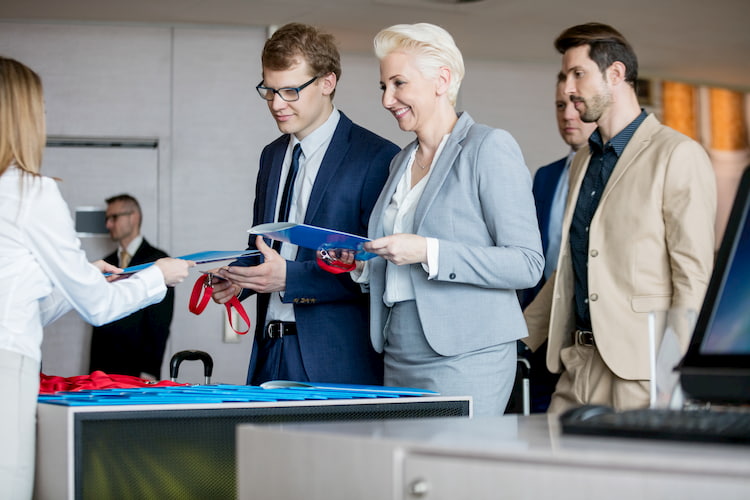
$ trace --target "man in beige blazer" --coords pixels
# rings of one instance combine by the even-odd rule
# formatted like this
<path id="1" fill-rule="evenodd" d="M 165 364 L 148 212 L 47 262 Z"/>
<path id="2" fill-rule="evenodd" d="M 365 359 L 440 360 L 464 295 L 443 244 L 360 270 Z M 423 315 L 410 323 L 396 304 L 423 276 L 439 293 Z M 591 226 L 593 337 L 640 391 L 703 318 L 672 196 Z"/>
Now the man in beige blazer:
<path id="1" fill-rule="evenodd" d="M 525 341 L 533 351 L 548 337 L 547 365 L 552 372 L 562 372 L 548 411 L 555 413 L 583 404 L 605 404 L 620 409 L 644 407 L 649 403 L 650 358 L 648 312 L 678 307 L 700 309 L 713 265 L 716 188 L 713 170 L 705 150 L 695 141 L 667 127 L 641 109 L 636 95 L 637 59 L 629 43 L 619 32 L 607 25 L 590 23 L 569 28 L 558 37 L 554 45 L 563 56 L 561 76 L 566 81 L 565 91 L 585 122 L 596 122 L 599 126 L 571 164 L 570 189 L 563 222 L 563 235 L 557 269 L 525 314 L 530 336 Z M 686 350 L 690 332 L 684 332 L 681 342 Z"/>

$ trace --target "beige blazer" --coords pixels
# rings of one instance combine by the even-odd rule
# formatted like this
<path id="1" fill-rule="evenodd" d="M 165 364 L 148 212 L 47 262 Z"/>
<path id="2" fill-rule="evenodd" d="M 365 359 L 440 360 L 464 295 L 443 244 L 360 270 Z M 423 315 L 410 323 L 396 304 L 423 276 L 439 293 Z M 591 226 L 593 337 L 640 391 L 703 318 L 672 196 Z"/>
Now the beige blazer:
<path id="1" fill-rule="evenodd" d="M 649 115 L 635 132 L 614 169 L 604 191 L 590 227 L 588 266 L 589 303 L 596 346 L 609 369 L 620 378 L 631 380 L 650 380 L 648 312 L 676 306 L 700 309 L 713 266 L 716 201 L 716 185 L 714 172 L 707 154 L 700 144 L 660 123 L 653 115 Z M 573 272 L 567 229 L 563 234 L 557 269 L 535 300 L 524 312 L 530 335 L 524 341 L 534 350 L 548 337 L 547 366 L 553 372 L 561 372 L 560 350 L 572 344 L 575 325 Z M 590 153 L 587 145 L 576 156 L 571 167 L 571 186 L 563 222 L 563 228 L 569 228 L 583 178 L 589 163 Z M 682 338 L 683 349 L 687 348 L 690 338 Z"/>

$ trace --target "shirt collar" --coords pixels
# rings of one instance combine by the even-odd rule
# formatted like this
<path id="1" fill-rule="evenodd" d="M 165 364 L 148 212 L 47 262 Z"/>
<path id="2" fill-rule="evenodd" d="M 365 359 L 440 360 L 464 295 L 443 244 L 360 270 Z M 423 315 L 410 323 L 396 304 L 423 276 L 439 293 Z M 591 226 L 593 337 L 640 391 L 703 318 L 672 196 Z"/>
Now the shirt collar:
<path id="1" fill-rule="evenodd" d="M 641 109 L 641 113 L 629 124 L 621 131 L 611 139 L 608 143 L 612 148 L 618 157 L 620 156 L 632 137 L 635 131 L 645 119 L 647 116 L 646 110 Z M 603 142 L 599 128 L 597 128 L 591 135 L 589 138 L 589 144 L 592 150 L 603 151 L 606 145 Z"/>
<path id="2" fill-rule="evenodd" d="M 141 245 L 143 241 L 143 237 L 140 233 L 131 241 L 129 245 L 125 248 L 120 247 L 119 250 L 120 254 L 124 250 L 128 252 L 132 259 L 132 257 L 136 252 Z"/>
<path id="3" fill-rule="evenodd" d="M 315 130 L 308 135 L 301 141 L 296 138 L 296 136 L 292 136 L 289 147 L 293 148 L 298 142 L 301 146 L 302 152 L 307 158 L 313 154 L 319 148 L 323 145 L 328 143 L 329 139 L 333 136 L 340 118 L 340 113 L 334 105 L 333 110 L 326 121 Z"/>

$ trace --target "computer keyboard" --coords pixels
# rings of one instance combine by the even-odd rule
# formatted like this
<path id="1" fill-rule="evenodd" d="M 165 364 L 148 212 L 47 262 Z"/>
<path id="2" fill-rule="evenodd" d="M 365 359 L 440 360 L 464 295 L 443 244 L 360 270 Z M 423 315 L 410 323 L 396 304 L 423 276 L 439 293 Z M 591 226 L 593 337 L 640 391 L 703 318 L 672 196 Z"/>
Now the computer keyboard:
<path id="1" fill-rule="evenodd" d="M 750 412 L 741 410 L 691 409 L 678 410 L 660 409 L 641 409 L 616 412 L 609 407 L 589 405 L 567 411 L 560 416 L 560 422 L 564 433 L 573 434 L 646 438 L 677 440 L 750 444 Z"/>

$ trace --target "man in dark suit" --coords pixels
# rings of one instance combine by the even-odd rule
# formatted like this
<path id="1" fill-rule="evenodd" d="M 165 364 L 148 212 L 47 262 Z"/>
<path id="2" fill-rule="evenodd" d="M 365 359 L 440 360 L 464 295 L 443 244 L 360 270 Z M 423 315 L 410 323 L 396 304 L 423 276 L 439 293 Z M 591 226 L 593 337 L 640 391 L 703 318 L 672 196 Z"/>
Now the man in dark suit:
<path id="1" fill-rule="evenodd" d="M 90 371 L 100 370 L 106 373 L 131 375 L 154 380 L 160 379 L 162 361 L 173 315 L 174 297 L 174 288 L 168 287 L 166 297 L 160 302 L 147 307 L 121 319 L 108 324 L 93 328 L 90 355 Z M 165 252 L 150 245 L 140 233 L 142 214 L 138 200 L 127 194 L 122 194 L 107 199 L 106 226 L 113 241 L 117 242 L 118 249 L 103 259 L 107 262 L 122 268 L 150 262 L 168 256 Z"/>
<path id="2" fill-rule="evenodd" d="M 292 22 L 278 29 L 266 43 L 262 55 L 263 78 L 257 88 L 283 135 L 263 149 L 257 181 L 252 225 L 280 221 L 304 223 L 366 236 L 370 212 L 388 175 L 390 160 L 400 150 L 396 145 L 355 124 L 333 105 L 333 97 L 341 74 L 339 54 L 332 36 L 307 25 Z M 316 263 L 316 251 L 285 244 L 271 248 L 259 237 L 250 236 L 249 247 L 262 251 L 262 258 L 242 259 L 216 272 L 228 280 L 214 284 L 214 300 L 222 304 L 238 293 L 241 300 L 252 294 L 258 294 L 258 317 L 247 382 L 253 386 L 272 379 L 382 385 L 382 359 L 372 348 L 369 337 L 369 301 L 360 286 L 352 281 L 348 273 L 336 275 L 322 270 Z"/>
<path id="3" fill-rule="evenodd" d="M 526 307 L 532 301 L 556 267 L 562 234 L 562 221 L 567 195 L 570 164 L 577 151 L 587 143 L 589 137 L 597 127 L 596 123 L 583 122 L 573 103 L 564 93 L 565 82 L 558 77 L 556 88 L 555 106 L 558 129 L 563 140 L 570 148 L 568 155 L 537 170 L 534 177 L 533 190 L 545 261 L 545 266 L 542 278 L 536 286 L 519 292 L 522 308 Z M 550 373 L 546 366 L 546 344 L 532 353 L 524 345 L 521 352 L 530 362 L 530 380 L 531 410 L 536 413 L 546 411 L 553 391 L 559 375 Z"/>

